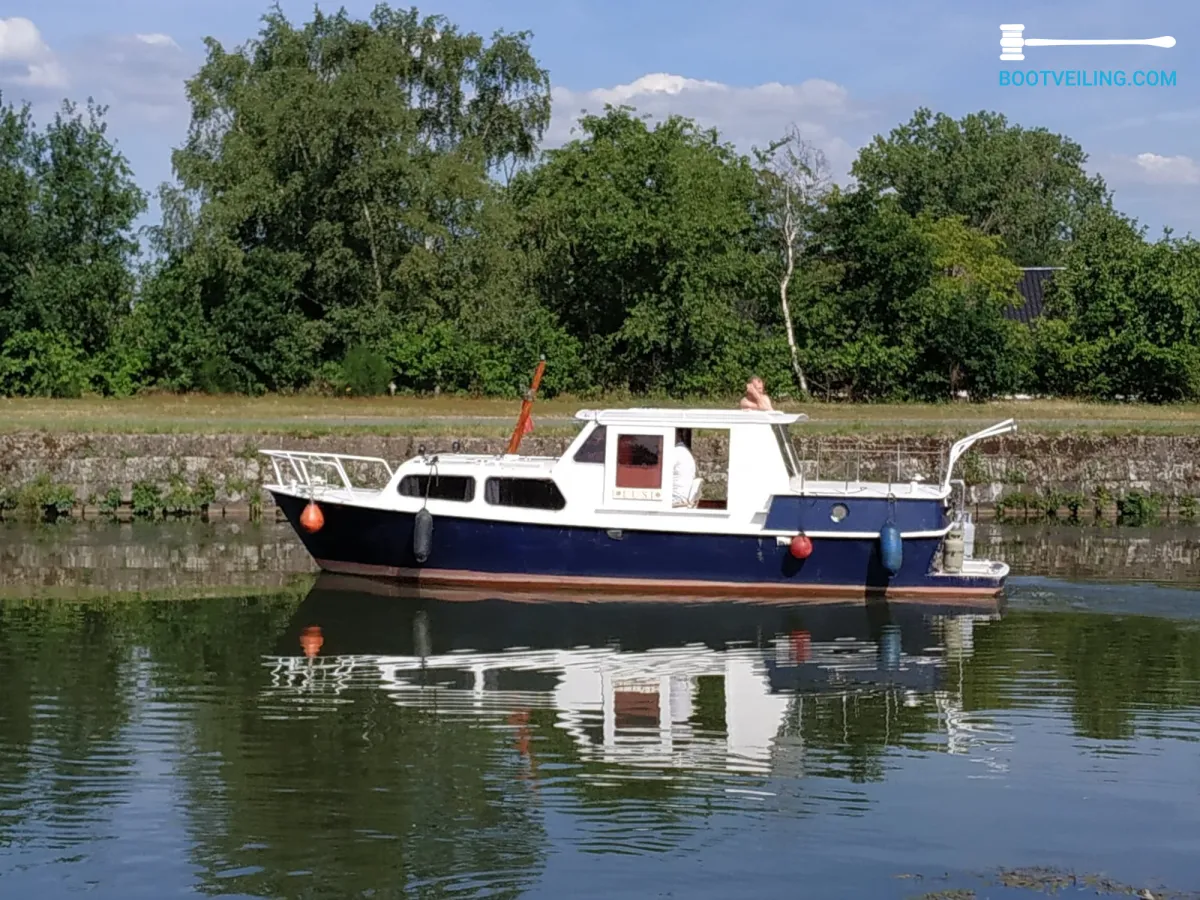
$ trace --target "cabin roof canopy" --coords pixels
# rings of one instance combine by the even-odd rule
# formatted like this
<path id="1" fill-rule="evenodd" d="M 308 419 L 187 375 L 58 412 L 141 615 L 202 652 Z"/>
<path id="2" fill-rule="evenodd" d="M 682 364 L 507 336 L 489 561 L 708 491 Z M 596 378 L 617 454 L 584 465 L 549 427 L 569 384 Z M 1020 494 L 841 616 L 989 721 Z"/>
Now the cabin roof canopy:
<path id="1" fill-rule="evenodd" d="M 779 411 L 767 411 L 732 409 L 695 408 L 688 409 L 670 408 L 620 408 L 601 410 L 581 410 L 576 413 L 576 419 L 596 422 L 601 425 L 625 426 L 638 425 L 671 426 L 681 428 L 729 428 L 741 425 L 784 425 L 807 420 L 807 415 L 799 413 L 786 413 Z"/>

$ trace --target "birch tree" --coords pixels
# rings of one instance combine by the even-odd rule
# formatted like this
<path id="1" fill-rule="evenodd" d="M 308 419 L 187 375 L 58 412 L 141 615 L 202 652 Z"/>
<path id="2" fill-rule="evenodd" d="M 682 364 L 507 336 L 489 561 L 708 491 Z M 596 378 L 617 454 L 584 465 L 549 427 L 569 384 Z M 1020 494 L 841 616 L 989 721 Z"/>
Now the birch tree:
<path id="1" fill-rule="evenodd" d="M 803 137 L 798 127 L 793 124 L 784 135 L 764 150 L 756 150 L 766 225 L 772 235 L 780 257 L 780 268 L 778 274 L 779 297 L 794 376 L 803 395 L 809 394 L 808 382 L 800 361 L 789 294 L 796 272 L 798 258 L 803 251 L 809 236 L 812 217 L 823 201 L 832 183 L 830 169 L 824 153 Z"/>

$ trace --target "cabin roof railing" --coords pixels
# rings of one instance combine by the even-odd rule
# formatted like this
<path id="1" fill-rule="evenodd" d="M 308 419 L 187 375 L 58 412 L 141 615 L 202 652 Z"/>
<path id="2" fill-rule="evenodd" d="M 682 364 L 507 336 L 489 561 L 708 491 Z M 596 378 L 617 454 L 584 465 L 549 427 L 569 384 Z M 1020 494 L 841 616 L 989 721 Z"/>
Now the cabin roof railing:
<path id="1" fill-rule="evenodd" d="M 625 426 L 634 425 L 655 425 L 700 428 L 708 427 L 717 428 L 734 427 L 740 425 L 783 425 L 808 420 L 807 415 L 800 413 L 787 413 L 776 411 L 700 408 L 618 408 L 599 410 L 581 409 L 574 415 L 577 420 L 593 421 L 601 425 Z"/>

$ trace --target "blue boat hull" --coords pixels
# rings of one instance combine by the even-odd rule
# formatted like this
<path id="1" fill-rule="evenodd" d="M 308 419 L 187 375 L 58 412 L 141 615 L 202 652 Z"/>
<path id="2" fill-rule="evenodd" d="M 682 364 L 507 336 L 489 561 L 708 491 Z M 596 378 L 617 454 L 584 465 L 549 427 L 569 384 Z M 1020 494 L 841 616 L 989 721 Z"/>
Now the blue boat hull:
<path id="1" fill-rule="evenodd" d="M 883 567 L 878 539 L 828 538 L 815 539 L 810 557 L 798 561 L 773 537 L 641 531 L 499 522 L 443 515 L 434 515 L 431 548 L 427 561 L 418 563 L 413 550 L 414 514 L 321 502 L 325 524 L 313 535 L 298 524 L 307 499 L 272 492 L 277 503 L 318 565 L 326 571 L 360 575 L 392 577 L 432 584 L 494 586 L 498 588 L 577 587 L 592 590 L 648 590 L 677 593 L 715 592 L 730 596 L 743 595 L 913 596 L 998 594 L 1004 586 L 1001 577 L 948 576 L 930 574 L 940 538 L 915 538 L 904 541 L 902 565 L 893 576 Z"/>

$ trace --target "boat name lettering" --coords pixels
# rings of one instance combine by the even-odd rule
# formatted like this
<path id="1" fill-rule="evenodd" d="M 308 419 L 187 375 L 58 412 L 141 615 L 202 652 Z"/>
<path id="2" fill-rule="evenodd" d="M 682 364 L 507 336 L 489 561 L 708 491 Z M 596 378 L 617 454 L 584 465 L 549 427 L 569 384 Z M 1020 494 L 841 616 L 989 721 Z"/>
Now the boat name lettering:
<path id="1" fill-rule="evenodd" d="M 617 487 L 612 490 L 612 499 L 651 501 L 658 501 L 662 499 L 663 493 L 662 489 L 640 488 L 627 488 Z"/>

